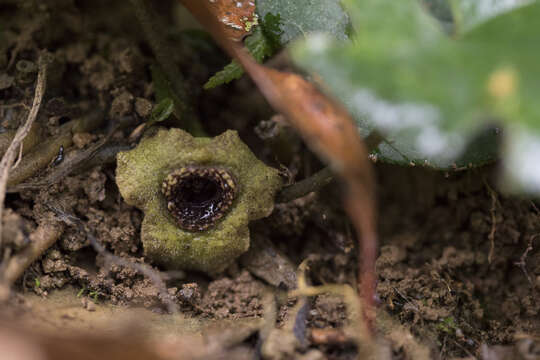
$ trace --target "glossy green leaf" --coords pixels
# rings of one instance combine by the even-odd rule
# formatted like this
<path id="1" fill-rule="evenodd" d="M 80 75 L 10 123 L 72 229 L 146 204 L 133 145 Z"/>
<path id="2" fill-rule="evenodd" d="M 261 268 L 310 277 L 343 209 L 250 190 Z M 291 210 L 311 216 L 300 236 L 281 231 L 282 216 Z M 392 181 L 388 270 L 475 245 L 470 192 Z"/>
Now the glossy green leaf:
<path id="1" fill-rule="evenodd" d="M 540 154 L 540 78 L 540 48 L 537 43 L 540 36 L 540 4 L 536 2 L 517 7 L 486 20 L 478 21 L 477 26 L 455 38 L 447 36 L 440 23 L 427 13 L 425 5 L 415 0 L 345 0 L 357 36 L 351 42 L 343 43 L 323 35 L 314 35 L 292 47 L 293 58 L 300 64 L 323 79 L 327 88 L 348 107 L 356 120 L 362 134 L 367 134 L 375 128 L 387 139 L 375 152 L 381 160 L 404 164 L 411 163 L 449 170 L 458 167 L 479 165 L 494 159 L 497 149 L 498 129 L 485 130 L 492 124 L 506 124 L 506 167 L 514 185 L 522 186 L 524 190 L 540 192 L 540 169 L 526 165 Z M 511 173 L 518 165 L 520 172 Z"/>
<path id="2" fill-rule="evenodd" d="M 260 27 L 257 27 L 252 35 L 248 36 L 245 41 L 245 46 L 257 62 L 261 62 L 273 53 L 273 46 L 271 42 L 264 34 Z M 225 84 L 241 77 L 244 73 L 243 68 L 234 60 L 233 60 L 220 71 L 211 77 L 204 85 L 204 89 L 211 89 L 223 84 Z"/>
<path id="3" fill-rule="evenodd" d="M 340 4 L 339 0 L 257 0 L 257 10 L 261 24 L 257 27 L 252 35 L 247 37 L 245 41 L 246 47 L 257 61 L 261 62 L 274 53 L 283 45 L 295 38 L 315 32 L 325 32 L 340 40 L 348 39 L 348 31 L 350 26 L 348 18 Z M 224 69 L 218 72 L 210 78 L 204 86 L 205 89 L 210 89 L 240 78 L 244 73 L 243 69 L 234 59 L 230 64 L 226 65 Z"/>
<path id="4" fill-rule="evenodd" d="M 169 118 L 169 116 L 173 113 L 174 109 L 174 101 L 170 98 L 165 98 L 156 105 L 152 111 L 150 119 L 148 122 L 148 127 L 155 123 L 163 121 Z"/>

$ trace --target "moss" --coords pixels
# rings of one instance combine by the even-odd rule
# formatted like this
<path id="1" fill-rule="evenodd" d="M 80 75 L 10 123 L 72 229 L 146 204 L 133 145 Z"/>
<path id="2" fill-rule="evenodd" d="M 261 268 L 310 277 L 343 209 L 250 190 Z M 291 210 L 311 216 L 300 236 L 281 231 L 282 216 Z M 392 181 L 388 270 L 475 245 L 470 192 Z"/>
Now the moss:
<path id="1" fill-rule="evenodd" d="M 213 138 L 195 138 L 186 132 L 179 129 L 167 129 L 159 128 L 149 132 L 135 149 L 118 154 L 116 180 L 121 193 L 126 202 L 143 210 L 145 214 L 141 231 L 141 237 L 146 255 L 154 261 L 172 269 L 189 269 L 202 271 L 208 273 L 216 273 L 222 271 L 249 248 L 249 221 L 268 216 L 273 210 L 275 193 L 282 185 L 278 170 L 263 165 L 240 139 L 235 131 L 227 131 Z M 163 181 L 167 175 L 178 168 L 191 165 L 226 168 L 234 176 L 238 186 L 238 193 L 230 211 L 212 227 L 202 232 L 192 232 L 180 229 L 167 209 L 167 203 L 160 191 Z"/>

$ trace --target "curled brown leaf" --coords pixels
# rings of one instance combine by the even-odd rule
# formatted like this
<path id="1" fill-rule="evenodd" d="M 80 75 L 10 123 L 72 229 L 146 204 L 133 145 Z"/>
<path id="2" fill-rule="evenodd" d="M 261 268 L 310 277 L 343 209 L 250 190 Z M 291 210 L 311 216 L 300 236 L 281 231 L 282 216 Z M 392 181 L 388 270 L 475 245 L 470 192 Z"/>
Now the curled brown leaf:
<path id="1" fill-rule="evenodd" d="M 206 1 L 208 9 L 220 23 L 222 27 L 222 34 L 227 38 L 234 41 L 240 41 L 251 32 L 251 27 L 257 23 L 257 15 L 255 11 L 255 0 L 202 0 L 199 2 Z"/>
<path id="2" fill-rule="evenodd" d="M 323 93 L 313 84 L 294 73 L 278 71 L 261 65 L 254 61 L 240 43 L 230 41 L 223 27 L 216 18 L 214 13 L 206 1 L 192 0 L 179 0 L 202 23 L 224 49 L 243 66 L 265 97 L 275 110 L 285 115 L 305 140 L 308 146 L 328 162 L 335 172 L 344 179 L 347 189 L 345 196 L 345 207 L 358 233 L 360 245 L 359 250 L 359 290 L 364 300 L 364 316 L 370 329 L 374 319 L 373 303 L 375 287 L 375 260 L 377 247 L 375 185 L 373 170 L 369 160 L 367 148 L 362 140 L 352 119 L 346 110 L 338 103 Z"/>

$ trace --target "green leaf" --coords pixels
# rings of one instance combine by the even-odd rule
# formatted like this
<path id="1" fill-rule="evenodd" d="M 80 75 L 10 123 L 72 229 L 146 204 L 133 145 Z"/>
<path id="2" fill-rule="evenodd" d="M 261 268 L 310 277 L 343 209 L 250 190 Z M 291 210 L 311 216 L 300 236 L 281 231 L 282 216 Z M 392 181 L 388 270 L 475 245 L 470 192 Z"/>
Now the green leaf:
<path id="1" fill-rule="evenodd" d="M 324 32 L 332 35 L 337 39 L 343 40 L 347 39 L 350 25 L 348 18 L 337 0 L 257 0 L 257 12 L 262 20 L 261 25 L 256 28 L 251 36 L 246 37 L 245 45 L 256 61 L 260 62 L 273 54 L 282 46 L 298 36 L 316 32 Z M 204 85 L 204 89 L 210 89 L 240 78 L 244 73 L 243 69 L 234 59 L 230 64 L 226 65 L 224 69 L 212 76 Z"/>
<path id="2" fill-rule="evenodd" d="M 273 54 L 274 50 L 273 44 L 264 35 L 261 27 L 257 27 L 252 34 L 245 39 L 245 44 L 247 49 L 253 56 L 257 62 L 262 62 L 267 57 Z M 203 86 L 206 90 L 214 88 L 220 85 L 228 83 L 236 79 L 239 79 L 244 73 L 243 68 L 234 60 L 223 68 L 224 69 L 212 76 Z"/>
<path id="3" fill-rule="evenodd" d="M 464 33 L 484 22 L 500 14 L 502 14 L 511 10 L 534 2 L 534 0 L 446 0 L 450 2 L 453 14 L 456 20 L 458 29 L 458 33 Z"/>
<path id="4" fill-rule="evenodd" d="M 316 32 L 325 32 L 340 40 L 344 40 L 348 38 L 349 21 L 347 15 L 342 8 L 339 0 L 257 0 L 257 11 L 261 18 L 265 19 L 268 14 L 280 15 L 281 43 L 285 44 L 294 39 L 300 36 L 304 36 Z"/>
<path id="5" fill-rule="evenodd" d="M 152 111 L 150 119 L 147 124 L 148 127 L 158 122 L 164 121 L 169 118 L 169 116 L 173 113 L 174 109 L 174 103 L 172 99 L 167 97 L 162 100 L 156 105 Z"/>
<path id="6" fill-rule="evenodd" d="M 283 33 L 281 29 L 281 18 L 280 14 L 268 13 L 264 15 L 264 18 L 261 23 L 261 28 L 264 35 L 274 50 L 279 50 L 281 43 L 281 37 Z"/>
<path id="7" fill-rule="evenodd" d="M 540 70 L 538 41 L 540 34 L 540 3 L 536 1 L 490 18 L 456 38 L 449 38 L 438 23 L 417 0 L 345 0 L 345 4 L 357 33 L 355 40 L 344 43 L 322 35 L 312 36 L 292 47 L 293 58 L 302 66 L 321 77 L 329 90 L 349 108 L 363 136 L 376 129 L 388 140 L 375 151 L 379 159 L 404 164 L 411 162 L 440 169 L 450 170 L 457 167 L 480 165 L 495 158 L 500 130 L 496 128 L 486 131 L 494 122 L 505 125 L 505 169 L 511 184 L 524 190 L 540 192 L 540 170 L 535 159 L 540 152 Z"/>
<path id="8" fill-rule="evenodd" d="M 90 291 L 88 295 L 92 298 L 93 302 L 97 304 L 98 302 L 98 297 L 99 295 L 97 291 Z"/>
<path id="9" fill-rule="evenodd" d="M 434 17 L 443 22 L 453 22 L 453 16 L 451 7 L 449 3 L 450 0 L 422 0 L 423 5 L 425 6 L 429 13 L 431 13 Z"/>
<path id="10" fill-rule="evenodd" d="M 448 3 L 452 0 L 421 0 L 424 6 L 429 13 L 439 21 L 441 25 L 448 34 L 454 33 L 454 20 L 452 10 L 450 3 Z"/>
<path id="11" fill-rule="evenodd" d="M 82 296 L 86 290 L 86 286 L 83 286 L 78 292 L 76 296 L 78 298 Z"/>

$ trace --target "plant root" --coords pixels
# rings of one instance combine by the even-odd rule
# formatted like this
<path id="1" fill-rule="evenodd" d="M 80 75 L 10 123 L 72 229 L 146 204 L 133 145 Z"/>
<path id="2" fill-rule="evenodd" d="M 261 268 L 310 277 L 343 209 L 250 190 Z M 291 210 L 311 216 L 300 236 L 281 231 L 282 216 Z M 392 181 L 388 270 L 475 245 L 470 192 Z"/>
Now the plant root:
<path id="1" fill-rule="evenodd" d="M 31 264 L 37 259 L 49 248 L 57 241 L 64 231 L 65 225 L 54 220 L 44 219 L 40 224 L 36 230 L 30 234 L 30 244 L 23 250 L 10 258 L 4 268 L 0 276 L 0 301 L 5 301 L 9 293 L 9 289 Z"/>
<path id="2" fill-rule="evenodd" d="M 34 148 L 41 140 L 42 130 L 42 126 L 38 123 L 34 123 L 31 128 L 28 134 L 23 141 L 23 147 L 22 154 L 24 155 Z M 15 130 L 9 130 L 4 133 L 0 134 L 0 154 L 4 154 L 13 140 L 15 136 L 16 132 Z"/>
<path id="3" fill-rule="evenodd" d="M 69 226 L 73 226 L 81 232 L 86 234 L 88 240 L 93 249 L 104 258 L 106 263 L 130 268 L 138 272 L 149 279 L 159 291 L 160 298 L 167 307 L 168 313 L 177 313 L 177 307 L 168 293 L 164 278 L 159 271 L 153 269 L 146 265 L 138 264 L 123 258 L 114 255 L 107 251 L 103 245 L 101 245 L 91 231 L 87 229 L 81 220 L 75 216 L 67 213 L 54 206 L 48 205 L 48 208 L 55 213 L 58 219 Z M 170 274 L 167 278 L 171 278 Z"/>
<path id="4" fill-rule="evenodd" d="M 347 317 L 351 319 L 350 324 L 344 330 L 344 335 L 349 339 L 358 345 L 359 353 L 358 358 L 371 358 L 376 352 L 376 343 L 372 338 L 370 331 L 369 324 L 365 321 L 361 321 L 365 310 L 365 304 L 354 289 L 350 285 L 344 284 L 332 284 L 317 286 L 308 286 L 305 272 L 309 269 L 309 259 L 304 261 L 299 265 L 297 277 L 298 279 L 298 288 L 288 293 L 289 298 L 315 296 L 323 294 L 334 294 L 342 297 L 346 305 L 347 313 Z"/>
<path id="5" fill-rule="evenodd" d="M 276 202 L 281 203 L 285 203 L 304 196 L 312 192 L 317 191 L 321 189 L 327 185 L 331 183 L 334 178 L 333 172 L 330 167 L 326 167 L 306 179 L 285 187 L 278 193 L 276 200 Z"/>
<path id="6" fill-rule="evenodd" d="M 526 259 L 529 252 L 533 250 L 533 240 L 540 235 L 540 234 L 536 234 L 530 237 L 526 248 L 524 252 L 520 258 L 520 261 L 514 263 L 514 265 L 518 266 L 521 270 L 527 279 L 531 287 L 534 287 L 534 284 L 528 271 L 526 267 Z"/>
<path id="7" fill-rule="evenodd" d="M 38 73 L 35 92 L 32 107 L 29 113 L 26 121 L 17 131 L 11 143 L 7 149 L 0 162 L 0 250 L 2 246 L 2 216 L 9 174 L 17 151 L 30 131 L 38 113 L 46 89 L 47 69 L 47 62 L 48 54 L 44 52 L 39 56 L 38 67 Z"/>
<path id="8" fill-rule="evenodd" d="M 61 127 L 60 132 L 56 137 L 44 141 L 40 146 L 23 158 L 19 165 L 16 169 L 12 169 L 10 173 L 7 185 L 9 186 L 8 192 L 14 192 L 13 188 L 18 184 L 33 176 L 39 171 L 48 166 L 58 153 L 58 149 L 62 146 L 67 149 L 73 144 L 73 134 L 80 132 L 87 132 L 95 129 L 103 123 L 104 119 L 104 113 L 100 110 L 96 110 L 88 115 L 71 121 L 65 124 Z"/>

